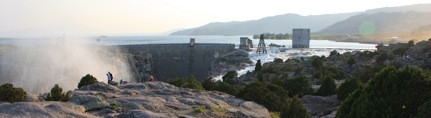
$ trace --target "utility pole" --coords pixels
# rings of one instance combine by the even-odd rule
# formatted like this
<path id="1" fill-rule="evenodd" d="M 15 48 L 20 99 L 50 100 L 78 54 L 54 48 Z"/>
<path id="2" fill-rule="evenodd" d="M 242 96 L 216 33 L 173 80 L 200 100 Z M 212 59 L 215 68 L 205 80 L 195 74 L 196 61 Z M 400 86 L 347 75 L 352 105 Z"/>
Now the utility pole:
<path id="1" fill-rule="evenodd" d="M 256 53 L 260 53 L 258 54 L 262 53 L 266 53 L 265 54 L 267 53 L 266 46 L 264 40 L 264 35 L 262 34 L 261 33 L 259 42 Z"/>

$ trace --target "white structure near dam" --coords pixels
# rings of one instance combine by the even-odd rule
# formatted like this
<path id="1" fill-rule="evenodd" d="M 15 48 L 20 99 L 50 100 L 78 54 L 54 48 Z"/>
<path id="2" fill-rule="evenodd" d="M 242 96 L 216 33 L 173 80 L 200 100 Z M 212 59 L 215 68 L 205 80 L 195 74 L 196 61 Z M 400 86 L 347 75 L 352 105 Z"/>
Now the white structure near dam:
<path id="1" fill-rule="evenodd" d="M 310 29 L 293 29 L 292 34 L 292 48 L 309 48 L 310 46 Z"/>

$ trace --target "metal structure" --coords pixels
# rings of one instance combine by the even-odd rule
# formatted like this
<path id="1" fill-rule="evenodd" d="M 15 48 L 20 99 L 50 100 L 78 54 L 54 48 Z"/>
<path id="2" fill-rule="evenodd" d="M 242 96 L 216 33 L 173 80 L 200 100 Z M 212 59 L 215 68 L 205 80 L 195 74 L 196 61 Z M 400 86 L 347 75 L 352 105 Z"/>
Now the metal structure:
<path id="1" fill-rule="evenodd" d="M 266 46 L 264 40 L 264 35 L 262 34 L 261 33 L 259 43 L 257 48 L 256 53 L 260 53 L 258 54 L 262 53 L 266 54 L 267 53 Z"/>

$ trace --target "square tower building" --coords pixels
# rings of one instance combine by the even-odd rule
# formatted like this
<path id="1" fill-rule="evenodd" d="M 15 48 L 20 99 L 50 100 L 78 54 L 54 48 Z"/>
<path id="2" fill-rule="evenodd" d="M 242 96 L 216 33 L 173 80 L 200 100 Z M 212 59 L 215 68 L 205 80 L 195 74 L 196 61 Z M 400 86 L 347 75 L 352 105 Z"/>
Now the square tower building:
<path id="1" fill-rule="evenodd" d="M 309 48 L 310 42 L 310 29 L 293 29 L 292 34 L 292 48 Z"/>

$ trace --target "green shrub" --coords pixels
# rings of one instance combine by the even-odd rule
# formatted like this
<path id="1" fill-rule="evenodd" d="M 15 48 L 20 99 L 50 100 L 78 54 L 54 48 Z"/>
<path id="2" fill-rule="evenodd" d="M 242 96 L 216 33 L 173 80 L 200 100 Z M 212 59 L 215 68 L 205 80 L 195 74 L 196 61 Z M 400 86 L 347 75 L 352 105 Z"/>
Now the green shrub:
<path id="1" fill-rule="evenodd" d="M 72 96 L 71 95 L 70 93 L 64 93 L 61 87 L 57 86 L 59 85 L 57 84 L 52 88 L 50 93 L 48 93 L 47 97 L 44 99 L 47 101 L 59 101 L 66 102 L 70 100 Z"/>
<path id="2" fill-rule="evenodd" d="M 288 92 L 286 91 L 281 87 L 277 85 L 266 84 L 259 82 L 255 82 L 245 86 L 245 87 L 242 91 L 241 90 L 237 96 L 238 97 L 248 101 L 253 101 L 266 107 L 268 110 L 273 111 L 280 111 L 284 104 L 285 104 L 285 100 L 282 100 L 284 99 Z M 278 86 L 279 87 L 274 87 L 274 86 Z"/>
<path id="3" fill-rule="evenodd" d="M 365 87 L 359 89 L 345 99 L 342 103 L 337 112 L 336 117 L 341 118 L 353 118 L 376 117 L 383 118 L 387 117 L 394 118 L 404 118 L 411 117 L 416 115 L 419 107 L 431 99 L 431 93 L 430 95 L 431 87 L 431 79 L 429 73 L 421 70 L 422 69 L 408 67 L 399 69 L 392 67 L 386 67 L 378 73 L 369 81 Z"/>
<path id="4" fill-rule="evenodd" d="M 336 85 L 332 78 L 326 77 L 328 78 L 325 78 L 321 86 L 317 92 L 316 91 L 316 95 L 321 96 L 328 96 L 336 94 Z"/>
<path id="5" fill-rule="evenodd" d="M 286 79 L 285 82 L 281 83 L 285 90 L 289 92 L 289 97 L 294 97 L 292 96 L 298 95 L 300 97 L 304 96 L 302 95 L 307 95 L 312 94 L 314 90 L 312 89 L 311 85 L 311 81 L 306 78 L 307 77 L 302 76 L 291 79 Z"/>
<path id="6" fill-rule="evenodd" d="M 256 72 L 260 71 L 262 67 L 261 60 L 259 60 L 261 59 L 257 60 L 257 62 L 255 66 L 255 72 Z"/>
<path id="7" fill-rule="evenodd" d="M 376 60 L 377 64 L 383 64 L 384 61 L 390 58 L 389 57 L 386 53 L 381 53 L 383 54 L 380 54 L 378 58 Z"/>
<path id="8" fill-rule="evenodd" d="M 340 55 L 336 50 L 332 50 L 334 51 L 331 51 L 329 57 L 333 56 L 337 56 Z"/>
<path id="9" fill-rule="evenodd" d="M 270 117 L 273 118 L 280 118 L 280 113 L 278 112 L 271 112 L 270 110 L 269 114 L 270 112 Z"/>
<path id="10" fill-rule="evenodd" d="M 97 83 L 97 79 L 91 75 L 89 74 L 85 75 L 87 76 L 82 77 L 78 85 L 78 88 L 82 88 L 80 87 L 88 85 L 92 84 Z"/>
<path id="11" fill-rule="evenodd" d="M 23 101 L 25 100 L 26 92 L 21 88 L 14 88 L 12 84 L 8 83 L 1 85 L 0 88 L 0 101 L 7 101 L 12 103 L 17 102 Z"/>
<path id="12" fill-rule="evenodd" d="M 194 108 L 194 111 L 198 113 L 203 113 L 207 111 L 205 107 L 206 106 L 198 106 Z"/>
<path id="13" fill-rule="evenodd" d="M 229 84 L 225 82 L 216 82 L 216 85 L 214 89 L 212 90 L 221 91 L 219 92 L 224 92 L 226 93 L 234 96 L 238 94 L 239 92 L 238 88 L 236 86 Z"/>
<path id="14" fill-rule="evenodd" d="M 284 61 L 280 58 L 274 58 L 274 62 L 277 63 L 282 63 Z"/>
<path id="15" fill-rule="evenodd" d="M 209 91 L 213 90 L 216 86 L 216 82 L 215 82 L 214 78 L 210 77 L 212 78 L 209 78 L 203 81 L 201 84 L 204 89 Z"/>
<path id="16" fill-rule="evenodd" d="M 294 96 L 292 100 L 289 101 L 288 105 L 285 106 L 280 113 L 280 117 L 283 118 L 308 118 L 310 117 L 303 105 L 302 101 L 297 97 L 299 96 Z"/>
<path id="17" fill-rule="evenodd" d="M 184 78 L 179 78 L 168 80 L 168 83 L 178 87 L 185 88 L 196 89 L 200 90 L 204 90 L 204 89 L 199 81 L 198 82 L 192 74 L 191 76 Z"/>
<path id="18" fill-rule="evenodd" d="M 418 112 L 416 116 L 416 118 L 431 118 L 431 111 L 430 113 L 431 109 L 431 100 L 430 100 L 426 102 L 418 108 Z"/>
<path id="19" fill-rule="evenodd" d="M 224 82 L 228 83 L 232 85 L 235 85 L 237 83 L 237 79 L 238 73 L 235 71 L 230 71 L 227 73 L 222 77 L 223 81 Z"/>
<path id="20" fill-rule="evenodd" d="M 350 67 L 351 66 L 356 63 L 356 61 L 353 57 L 352 55 L 348 60 L 347 63 Z"/>
<path id="21" fill-rule="evenodd" d="M 312 56 L 311 59 L 311 65 L 316 68 L 321 68 L 319 67 L 323 66 L 323 59 L 321 59 L 321 57 L 316 56 Z"/>
<path id="22" fill-rule="evenodd" d="M 338 100 L 342 101 L 350 95 L 348 94 L 351 94 L 361 86 L 362 86 L 361 82 L 357 79 L 347 79 L 345 82 L 338 87 L 337 96 Z"/>

